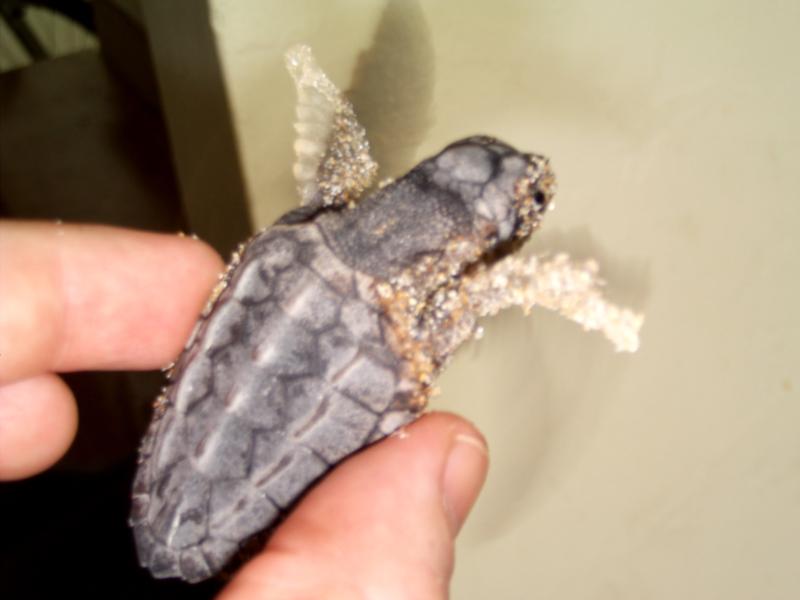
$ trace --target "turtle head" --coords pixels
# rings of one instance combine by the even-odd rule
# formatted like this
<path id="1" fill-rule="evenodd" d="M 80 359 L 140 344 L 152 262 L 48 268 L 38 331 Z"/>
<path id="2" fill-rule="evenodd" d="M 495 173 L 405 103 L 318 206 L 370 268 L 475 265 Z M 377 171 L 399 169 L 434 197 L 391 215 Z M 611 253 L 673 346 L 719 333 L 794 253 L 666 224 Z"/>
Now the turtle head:
<path id="1" fill-rule="evenodd" d="M 474 229 L 478 234 L 487 251 L 504 242 L 525 239 L 537 228 L 555 193 L 555 178 L 550 168 L 548 159 L 542 155 L 521 153 L 512 147 L 494 138 L 486 136 L 475 136 L 461 140 L 450 145 L 434 158 L 436 167 L 433 176 L 439 185 L 457 192 L 472 215 Z"/>
<path id="2" fill-rule="evenodd" d="M 387 280 L 407 271 L 459 273 L 482 257 L 512 251 L 534 231 L 548 207 L 555 189 L 555 181 L 546 157 L 522 153 L 512 147 L 491 137 L 478 136 L 467 138 L 449 145 L 438 154 L 423 161 L 406 175 L 380 188 L 350 209 L 325 211 L 314 219 L 322 227 L 335 253 L 347 263 L 362 272 Z"/>

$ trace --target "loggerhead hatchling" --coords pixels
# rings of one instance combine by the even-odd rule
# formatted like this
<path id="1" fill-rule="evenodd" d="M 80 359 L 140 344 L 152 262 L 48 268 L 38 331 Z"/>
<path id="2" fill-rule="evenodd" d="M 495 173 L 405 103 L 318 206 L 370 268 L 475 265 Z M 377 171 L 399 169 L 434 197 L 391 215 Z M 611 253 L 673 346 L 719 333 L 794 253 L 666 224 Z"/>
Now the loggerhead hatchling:
<path id="1" fill-rule="evenodd" d="M 590 329 L 602 329 L 620 350 L 636 350 L 641 317 L 607 303 L 599 294 L 593 263 L 573 265 L 563 255 L 546 262 L 513 254 L 538 226 L 555 190 L 554 176 L 545 157 L 521 152 L 490 136 L 472 136 L 451 144 L 401 177 L 361 197 L 375 180 L 377 166 L 370 156 L 366 136 L 346 98 L 317 66 L 308 46 L 291 48 L 286 59 L 298 93 L 295 177 L 303 204 L 243 244 L 224 273 L 155 406 L 153 420 L 141 446 L 131 516 L 140 562 L 157 577 L 179 577 L 194 583 L 220 572 L 249 538 L 273 526 L 303 492 L 343 458 L 414 420 L 424 408 L 434 379 L 461 343 L 476 334 L 478 318 L 516 304 L 528 310 L 536 304 L 555 309 Z"/>

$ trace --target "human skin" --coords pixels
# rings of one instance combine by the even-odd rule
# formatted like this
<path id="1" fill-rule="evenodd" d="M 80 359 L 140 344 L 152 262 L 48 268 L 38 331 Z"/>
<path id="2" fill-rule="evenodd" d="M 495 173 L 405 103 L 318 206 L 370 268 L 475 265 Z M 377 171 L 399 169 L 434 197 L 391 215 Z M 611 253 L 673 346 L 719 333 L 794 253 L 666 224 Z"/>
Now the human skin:
<path id="1" fill-rule="evenodd" d="M 223 265 L 218 255 L 204 243 L 191 238 L 98 226 L 5 221 L 0 224 L 0 481 L 32 476 L 56 462 L 69 447 L 79 423 L 74 397 L 56 373 L 84 370 L 156 369 L 176 359 Z M 307 495 L 270 539 L 264 549 L 237 573 L 221 595 L 228 600 L 237 598 L 422 599 L 446 598 L 453 565 L 453 541 L 481 489 L 489 463 L 484 437 L 470 423 L 452 414 L 430 413 L 393 436 L 344 461 Z"/>

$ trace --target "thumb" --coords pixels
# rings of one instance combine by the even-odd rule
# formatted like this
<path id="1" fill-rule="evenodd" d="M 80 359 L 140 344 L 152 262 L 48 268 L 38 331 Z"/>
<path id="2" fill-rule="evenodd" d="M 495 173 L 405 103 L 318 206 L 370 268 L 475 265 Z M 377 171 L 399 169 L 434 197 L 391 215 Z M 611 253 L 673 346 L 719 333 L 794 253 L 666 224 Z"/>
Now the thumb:
<path id="1" fill-rule="evenodd" d="M 222 593 L 224 600 L 264 598 L 287 600 L 311 598 L 346 599 L 443 599 L 447 597 L 453 562 L 453 541 L 482 486 L 488 466 L 488 455 L 483 437 L 471 424 L 451 414 L 433 413 L 424 416 L 401 432 L 348 459 L 327 476 L 296 508 L 272 537 L 263 551 L 240 570 Z"/>

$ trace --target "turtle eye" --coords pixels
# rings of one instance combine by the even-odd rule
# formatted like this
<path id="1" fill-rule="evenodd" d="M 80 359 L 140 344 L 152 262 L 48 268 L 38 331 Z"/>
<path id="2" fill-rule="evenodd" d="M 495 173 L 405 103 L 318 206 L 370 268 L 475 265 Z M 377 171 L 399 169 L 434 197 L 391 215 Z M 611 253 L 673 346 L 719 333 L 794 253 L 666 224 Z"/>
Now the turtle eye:
<path id="1" fill-rule="evenodd" d="M 529 184 L 528 190 L 529 196 L 532 202 L 532 209 L 538 214 L 543 214 L 548 208 L 552 195 L 551 191 L 547 186 L 547 179 L 544 180 L 540 177 Z"/>
<path id="2" fill-rule="evenodd" d="M 544 192 L 536 188 L 532 196 L 534 204 L 534 207 L 537 212 L 542 212 L 545 210 L 547 203 L 547 198 Z"/>

